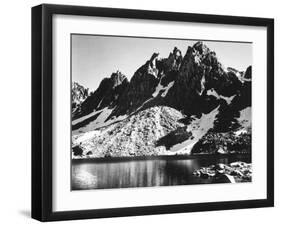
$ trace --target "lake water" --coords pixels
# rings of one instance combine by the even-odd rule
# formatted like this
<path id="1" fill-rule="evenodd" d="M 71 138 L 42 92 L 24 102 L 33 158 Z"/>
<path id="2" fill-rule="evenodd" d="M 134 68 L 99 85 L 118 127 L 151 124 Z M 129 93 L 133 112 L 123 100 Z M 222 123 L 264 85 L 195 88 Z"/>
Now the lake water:
<path id="1" fill-rule="evenodd" d="M 221 163 L 228 164 L 237 161 L 251 162 L 251 158 L 243 156 L 213 157 L 202 157 L 195 159 L 164 159 L 142 160 L 107 161 L 95 162 L 97 161 L 74 160 L 72 163 L 72 190 L 98 189 L 113 188 L 145 187 L 158 186 L 184 185 L 197 184 L 212 183 L 212 179 L 203 179 L 193 175 L 193 171 L 202 167 L 206 167 L 214 164 Z"/>

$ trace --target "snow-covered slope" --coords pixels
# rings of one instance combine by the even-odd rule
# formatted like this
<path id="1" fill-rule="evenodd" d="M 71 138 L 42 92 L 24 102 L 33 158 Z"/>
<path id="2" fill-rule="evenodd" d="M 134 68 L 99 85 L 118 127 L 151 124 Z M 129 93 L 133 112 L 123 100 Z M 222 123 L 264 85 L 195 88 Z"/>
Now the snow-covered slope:
<path id="1" fill-rule="evenodd" d="M 174 145 L 170 150 L 171 152 L 175 152 L 178 154 L 190 154 L 191 151 L 195 143 L 196 144 L 209 130 L 209 129 L 213 128 L 215 119 L 218 112 L 219 107 L 218 107 L 214 109 L 214 110 L 207 114 L 203 114 L 198 120 L 197 118 L 191 121 L 186 130 L 192 134 L 190 138 L 181 143 Z"/>
<path id="2" fill-rule="evenodd" d="M 126 115 L 115 117 L 114 116 L 109 118 L 109 117 L 114 109 L 114 108 L 109 109 L 108 107 L 105 108 L 98 111 L 95 111 L 87 115 L 72 121 L 73 128 L 72 133 L 74 135 L 81 133 L 86 133 L 90 131 L 92 131 L 111 124 L 124 119 L 128 116 Z M 87 119 L 91 119 L 92 117 L 94 118 L 92 121 Z M 82 125 L 80 126 L 76 126 L 80 124 Z"/>
<path id="3" fill-rule="evenodd" d="M 223 132 L 215 131 L 214 129 L 210 129 L 206 134 L 199 139 L 193 147 L 191 151 L 194 154 L 216 154 L 221 153 L 219 154 L 236 153 L 251 153 L 251 131 L 252 127 L 251 118 L 251 107 L 246 107 L 238 112 L 238 117 L 236 118 L 237 122 L 237 126 L 233 129 Z"/>
<path id="4" fill-rule="evenodd" d="M 237 119 L 241 126 L 242 127 L 246 128 L 251 127 L 251 123 L 252 109 L 251 107 L 246 107 L 248 108 L 243 109 L 240 111 L 240 115 L 238 119 Z"/>

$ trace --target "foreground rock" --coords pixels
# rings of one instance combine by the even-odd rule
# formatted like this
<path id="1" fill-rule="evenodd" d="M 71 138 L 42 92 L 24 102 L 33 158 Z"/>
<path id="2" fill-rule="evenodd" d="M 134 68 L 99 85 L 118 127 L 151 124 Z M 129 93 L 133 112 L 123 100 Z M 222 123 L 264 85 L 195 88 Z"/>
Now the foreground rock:
<path id="1" fill-rule="evenodd" d="M 222 164 L 212 165 L 208 167 L 203 167 L 199 169 L 194 171 L 193 174 L 196 176 L 207 179 L 208 178 L 212 178 L 214 183 L 232 183 L 247 182 L 251 182 L 252 180 L 252 164 L 243 162 L 234 162 L 228 165 L 224 164 Z"/>

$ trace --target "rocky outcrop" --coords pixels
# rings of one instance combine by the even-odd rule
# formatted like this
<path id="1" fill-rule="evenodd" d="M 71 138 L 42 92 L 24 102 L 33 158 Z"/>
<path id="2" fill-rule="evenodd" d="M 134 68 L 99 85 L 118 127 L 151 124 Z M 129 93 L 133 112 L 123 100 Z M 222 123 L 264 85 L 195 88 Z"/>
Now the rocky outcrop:
<path id="1" fill-rule="evenodd" d="M 244 76 L 244 78 L 249 79 L 253 78 L 252 77 L 252 66 L 249 66 L 246 70 Z"/>
<path id="2" fill-rule="evenodd" d="M 228 183 L 247 182 L 251 182 L 252 180 L 252 164 L 247 163 L 243 162 L 235 162 L 228 164 L 230 165 L 219 163 L 221 164 L 214 165 L 207 167 L 203 167 L 199 169 L 194 171 L 193 174 L 196 176 L 207 179 L 208 178 L 212 178 L 212 183 Z"/>
<path id="3" fill-rule="evenodd" d="M 141 111 L 117 123 L 102 128 L 91 136 L 91 131 L 81 136 L 82 135 L 73 136 L 73 147 L 78 146 L 83 149 L 83 157 L 101 158 L 104 157 L 118 157 L 141 156 L 147 156 L 164 155 L 168 153 L 164 144 L 161 144 L 157 141 L 171 132 L 180 128 L 185 125 L 178 121 L 184 116 L 175 109 L 167 107 L 155 107 L 157 106 Z M 94 150 L 91 155 L 87 155 L 88 150 Z M 81 158 L 77 155 L 73 157 Z M 87 138 L 83 140 L 83 136 Z"/>
<path id="4" fill-rule="evenodd" d="M 157 67 L 158 57 L 159 53 L 154 53 L 149 60 L 136 71 L 132 77 L 129 84 L 124 92 L 120 98 L 119 102 L 111 116 L 117 116 L 127 114 L 129 114 L 137 109 L 146 101 L 151 98 L 153 92 L 159 81 L 159 68 Z"/>
<path id="5" fill-rule="evenodd" d="M 126 89 L 129 84 L 128 80 L 125 75 L 124 75 L 119 71 L 118 71 L 114 73 L 108 78 L 104 78 L 101 82 L 99 86 L 96 91 L 90 94 L 81 105 L 80 108 L 75 111 L 73 115 L 73 119 L 77 119 L 78 118 L 86 115 L 96 110 L 96 111 L 105 107 L 112 107 L 118 104 L 120 98 L 123 93 Z"/>
<path id="6" fill-rule="evenodd" d="M 233 154 L 231 153 L 250 154 L 251 152 L 251 131 L 249 128 L 244 132 L 239 134 L 232 131 L 230 132 L 225 133 L 209 132 L 205 135 L 196 143 L 192 149 L 192 153 L 195 154 Z"/>
<path id="7" fill-rule="evenodd" d="M 212 89 L 219 95 L 227 98 L 237 94 L 241 88 L 241 83 L 237 77 L 227 73 L 223 70 L 222 66 L 218 61 L 215 52 L 211 51 L 208 47 L 201 42 L 197 42 L 193 47 L 189 47 L 183 59 L 176 77 L 175 85 L 171 89 L 165 99 L 165 102 L 180 110 L 183 110 L 188 116 L 193 114 L 198 115 L 209 112 L 217 106 L 219 105 L 219 99 L 208 96 L 207 91 Z"/>
<path id="8" fill-rule="evenodd" d="M 77 156 L 82 157 L 83 156 L 83 152 L 84 152 L 82 148 L 78 145 L 77 145 L 73 147 L 72 148 L 72 152 L 74 156 Z"/>
<path id="9" fill-rule="evenodd" d="M 78 83 L 77 82 L 73 82 L 72 85 L 72 91 L 71 95 L 72 99 L 72 113 L 74 113 L 76 111 L 89 95 L 89 89 L 84 87 Z"/>

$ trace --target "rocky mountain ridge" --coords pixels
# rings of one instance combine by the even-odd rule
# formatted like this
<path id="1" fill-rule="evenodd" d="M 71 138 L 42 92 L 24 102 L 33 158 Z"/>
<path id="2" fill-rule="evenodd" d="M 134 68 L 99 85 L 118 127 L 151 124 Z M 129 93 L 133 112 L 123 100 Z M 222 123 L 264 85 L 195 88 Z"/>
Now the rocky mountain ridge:
<path id="1" fill-rule="evenodd" d="M 78 109 L 84 101 L 88 98 L 89 94 L 89 89 L 84 87 L 76 82 L 73 82 L 72 85 L 72 91 L 71 95 L 72 99 L 72 113 L 75 113 L 73 112 L 78 111 Z"/>
<path id="2" fill-rule="evenodd" d="M 84 101 L 81 105 L 81 108 L 75 111 L 73 111 L 72 118 L 72 119 L 76 119 L 80 117 L 84 116 L 94 111 L 94 110 L 98 110 L 103 108 L 106 107 L 111 107 L 115 106 L 118 102 L 119 97 L 129 84 L 128 80 L 125 75 L 124 75 L 119 71 L 116 72 L 111 74 L 112 75 L 108 78 L 104 78 L 95 92 L 91 93 Z"/>
<path id="3" fill-rule="evenodd" d="M 120 72 L 113 73 L 109 78 L 103 79 L 96 91 L 92 93 L 81 103 L 79 108 L 74 109 L 72 114 L 73 140 L 73 145 L 80 145 L 83 150 L 91 151 L 91 157 L 114 156 L 135 156 L 144 155 L 198 153 L 214 153 L 222 146 L 227 149 L 227 145 L 221 145 L 221 141 L 211 148 L 203 145 L 204 139 L 209 141 L 213 134 L 218 135 L 219 139 L 232 139 L 224 133 L 233 133 L 245 128 L 239 119 L 243 110 L 251 107 L 251 87 L 252 69 L 250 65 L 243 73 L 231 68 L 225 70 L 217 58 L 215 52 L 210 50 L 203 42 L 197 42 L 192 47 L 188 47 L 184 57 L 181 51 L 175 47 L 167 58 L 159 59 L 159 53 L 153 53 L 149 60 L 135 72 L 130 81 Z M 246 131 L 238 135 L 249 134 L 245 141 L 242 138 L 242 149 L 249 150 L 251 136 L 250 127 L 247 123 Z M 156 119 L 152 120 L 158 113 L 160 118 L 165 116 L 165 123 L 159 123 L 153 126 Z M 133 129 L 138 127 L 141 133 L 132 133 Z M 161 131 L 161 136 L 155 135 L 155 131 Z M 127 132 L 122 134 L 122 128 L 127 128 Z M 250 121 L 250 115 L 247 115 L 246 121 Z M 100 132 L 105 130 L 108 132 L 101 135 Z M 108 147 L 108 143 L 112 143 L 112 148 Z M 123 139 L 115 140 L 120 135 Z M 90 138 L 86 140 L 81 137 L 85 136 Z M 143 135 L 148 131 L 147 138 Z M 137 147 L 136 139 L 139 143 Z M 138 120 L 142 121 L 140 125 Z"/>

